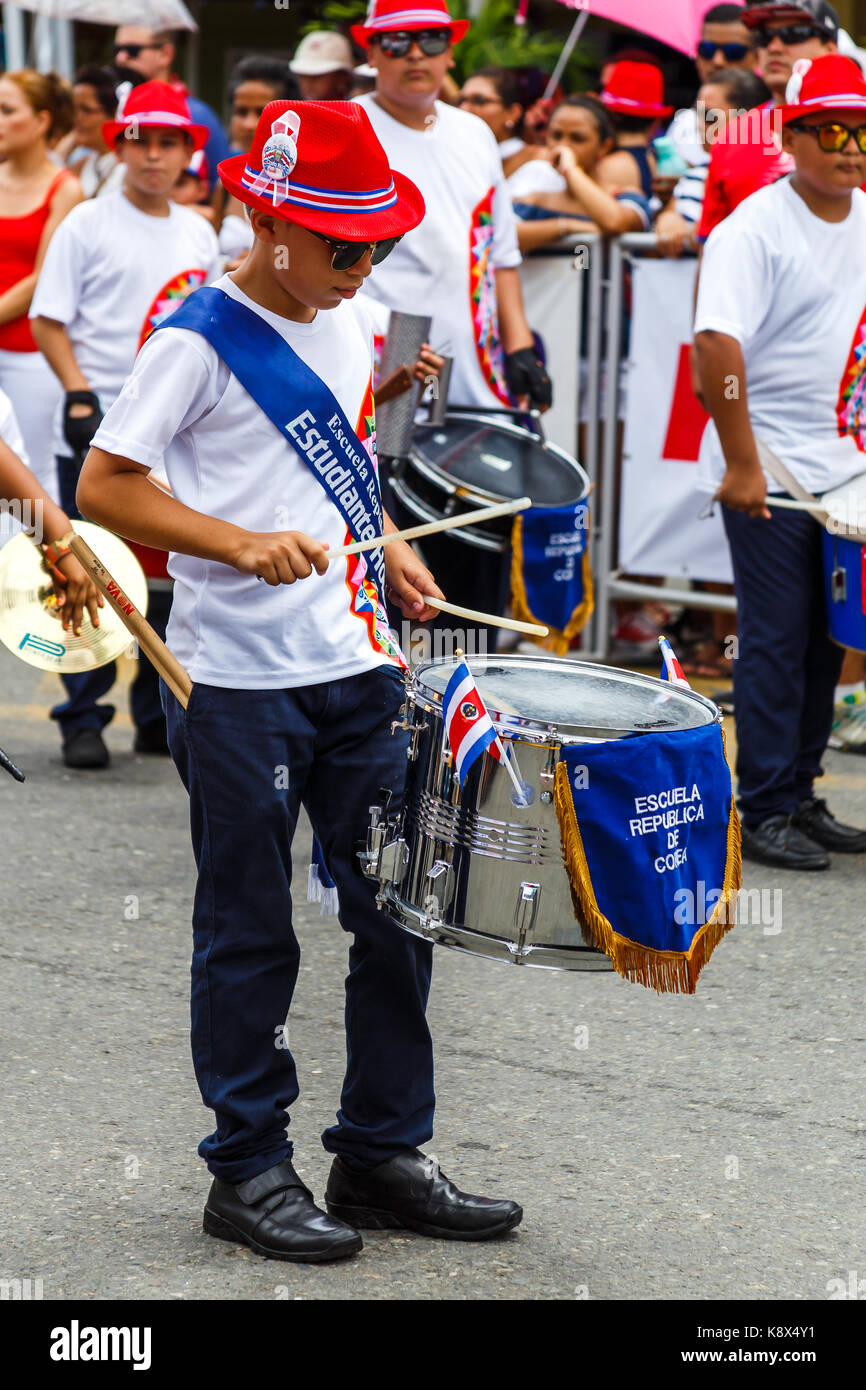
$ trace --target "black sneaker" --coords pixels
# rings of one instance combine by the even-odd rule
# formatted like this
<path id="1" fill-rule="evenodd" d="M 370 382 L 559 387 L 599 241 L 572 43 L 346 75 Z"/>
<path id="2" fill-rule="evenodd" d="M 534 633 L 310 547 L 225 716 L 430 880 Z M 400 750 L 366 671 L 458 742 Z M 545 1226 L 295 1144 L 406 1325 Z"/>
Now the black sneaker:
<path id="1" fill-rule="evenodd" d="M 100 769 L 106 767 L 110 760 L 109 751 L 99 730 L 93 727 L 83 727 L 74 731 L 64 739 L 62 750 L 63 761 L 67 767 L 75 769 Z"/>
<path id="2" fill-rule="evenodd" d="M 133 748 L 136 753 L 151 755 L 161 755 L 170 756 L 170 751 L 167 739 L 166 722 L 164 718 L 160 718 L 151 722 L 136 728 Z"/>
<path id="3" fill-rule="evenodd" d="M 203 1214 L 203 1232 L 217 1238 L 245 1245 L 262 1257 L 300 1263 L 322 1263 L 353 1256 L 362 1249 L 362 1239 L 356 1230 L 327 1214 L 315 1205 L 312 1195 L 300 1179 L 288 1159 L 236 1186 L 214 1178 Z"/>
<path id="4" fill-rule="evenodd" d="M 756 828 L 752 829 L 742 826 L 742 853 L 744 858 L 782 868 L 805 871 L 823 870 L 829 868 L 830 860 L 822 847 L 793 824 L 793 816 L 786 814 L 777 814 L 767 818 Z"/>
<path id="5" fill-rule="evenodd" d="M 802 802 L 792 819 L 792 824 L 804 833 L 814 842 L 828 850 L 843 853 L 866 853 L 866 831 L 842 824 L 835 819 L 823 799 L 812 798 Z"/>

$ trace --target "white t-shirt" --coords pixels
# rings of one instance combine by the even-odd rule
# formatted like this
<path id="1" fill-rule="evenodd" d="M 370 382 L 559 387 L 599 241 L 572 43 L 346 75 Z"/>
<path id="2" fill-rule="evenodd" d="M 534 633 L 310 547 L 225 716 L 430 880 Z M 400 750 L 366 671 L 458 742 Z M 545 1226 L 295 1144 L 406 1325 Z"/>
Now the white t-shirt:
<path id="1" fill-rule="evenodd" d="M 150 337 L 139 355 L 131 376 L 94 437 L 93 445 L 152 468 L 162 459 L 173 494 L 188 507 L 256 532 L 299 530 L 335 548 L 352 540 L 341 515 L 311 471 L 201 335 L 191 330 L 167 328 Z M 227 565 L 171 552 L 168 568 L 175 581 L 167 643 L 195 681 L 217 686 L 248 689 L 297 687 L 350 676 L 386 663 L 401 664 L 392 632 L 377 620 L 364 555 L 335 560 L 325 573 L 274 588 Z M 333 310 L 319 311 L 311 323 L 295 323 L 266 310 L 249 299 L 226 275 L 216 285 L 265 319 L 330 387 L 372 459 L 376 455 L 372 389 L 372 321 L 359 301 L 343 301 Z M 286 421 L 304 409 L 304 401 L 286 399 Z"/>
<path id="2" fill-rule="evenodd" d="M 553 166 L 548 160 L 534 159 L 523 164 L 512 174 L 507 182 L 508 191 L 513 201 L 520 201 L 522 197 L 540 193 L 566 193 L 568 189 L 567 181 Z"/>
<path id="3" fill-rule="evenodd" d="M 0 388 L 0 439 L 24 463 L 29 466 L 29 462 L 14 409 L 10 397 Z"/>
<path id="4" fill-rule="evenodd" d="M 362 294 L 383 306 L 375 321 L 378 335 L 387 331 L 388 310 L 432 314 L 431 346 L 454 358 L 448 398 L 455 404 L 487 406 L 510 404 L 499 332 L 494 270 L 517 267 L 521 262 L 510 198 L 505 184 L 499 148 L 489 127 L 479 118 L 436 101 L 435 118 L 424 132 L 405 126 L 386 113 L 370 93 L 355 99 L 364 107 L 393 168 L 407 175 L 419 188 L 427 205 L 425 218 L 367 278 Z"/>
<path id="5" fill-rule="evenodd" d="M 215 233 L 208 221 L 190 209 L 171 203 L 165 219 L 139 211 L 121 191 L 77 205 L 62 222 L 50 242 L 32 301 L 29 317 L 44 316 L 64 324 L 79 366 L 105 413 L 119 393 L 146 336 L 185 296 L 218 273 L 218 247 Z M 54 452 L 61 457 L 71 452 L 62 435 L 62 410 L 55 419 Z"/>
<path id="6" fill-rule="evenodd" d="M 856 189 L 846 221 L 832 224 L 814 215 L 786 178 L 755 192 L 711 232 L 705 247 L 694 332 L 713 330 L 733 337 L 743 346 L 749 411 L 754 433 L 783 461 L 802 485 L 818 495 L 866 470 L 866 412 L 863 405 L 866 380 L 866 194 Z M 716 429 L 710 422 L 701 445 L 699 480 L 714 491 L 726 468 Z M 784 490 L 767 478 L 769 492 Z"/>

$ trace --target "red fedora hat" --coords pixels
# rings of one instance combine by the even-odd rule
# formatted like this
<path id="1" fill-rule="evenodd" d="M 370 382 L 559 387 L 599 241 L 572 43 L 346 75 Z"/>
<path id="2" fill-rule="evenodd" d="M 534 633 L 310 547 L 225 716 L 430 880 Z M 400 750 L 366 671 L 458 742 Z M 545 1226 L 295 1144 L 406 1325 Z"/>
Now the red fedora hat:
<path id="1" fill-rule="evenodd" d="M 352 37 L 360 47 L 366 48 L 372 36 L 383 31 L 405 31 L 444 28 L 450 28 L 452 44 L 459 42 L 469 30 L 470 22 L 464 19 L 452 20 L 444 0 L 417 0 L 414 5 L 411 0 L 371 0 L 364 24 L 351 26 Z"/>
<path id="2" fill-rule="evenodd" d="M 374 241 L 404 234 L 422 221 L 426 209 L 420 191 L 408 178 L 390 168 L 387 157 L 362 106 L 353 102 L 291 102 L 279 99 L 268 104 L 261 115 L 250 154 L 233 156 L 218 165 L 219 176 L 226 189 L 243 203 L 287 221 L 345 240 Z"/>
<path id="3" fill-rule="evenodd" d="M 866 112 L 866 80 L 860 67 L 853 59 L 835 53 L 813 59 L 801 59 L 796 62 L 786 90 L 786 102 L 781 109 L 780 118 L 783 125 L 807 115 L 830 112 L 853 111 Z"/>
<path id="4" fill-rule="evenodd" d="M 600 100 L 609 110 L 623 114 L 649 118 L 670 116 L 675 108 L 664 104 L 664 78 L 662 73 L 654 64 L 624 60 L 612 66 L 607 84 L 601 93 Z"/>
<path id="5" fill-rule="evenodd" d="M 102 132 L 106 144 L 113 149 L 118 138 L 128 130 L 143 127 L 165 127 L 184 131 L 192 140 L 196 150 L 203 149 L 211 136 L 207 126 L 195 124 L 192 120 L 186 99 L 169 84 L 158 80 L 151 80 L 131 89 L 119 104 L 116 119 L 103 123 Z"/>

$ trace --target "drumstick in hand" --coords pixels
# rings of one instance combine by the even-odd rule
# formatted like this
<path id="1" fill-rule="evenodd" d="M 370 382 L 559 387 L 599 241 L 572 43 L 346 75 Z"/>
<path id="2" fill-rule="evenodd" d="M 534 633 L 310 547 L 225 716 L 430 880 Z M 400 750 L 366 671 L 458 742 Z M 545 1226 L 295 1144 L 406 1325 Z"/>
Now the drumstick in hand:
<path id="1" fill-rule="evenodd" d="M 459 529 L 522 511 L 532 506 L 532 498 L 524 497 L 518 499 L 484 508 L 454 517 L 442 519 L 333 549 L 326 551 L 329 560 L 359 553 L 398 541 L 408 541 L 439 532 Z"/>
<path id="2" fill-rule="evenodd" d="M 83 567 L 130 632 L 181 704 L 185 709 L 192 690 L 192 682 L 188 674 L 130 599 L 121 589 L 84 539 L 76 533 L 70 541 L 70 547 Z"/>

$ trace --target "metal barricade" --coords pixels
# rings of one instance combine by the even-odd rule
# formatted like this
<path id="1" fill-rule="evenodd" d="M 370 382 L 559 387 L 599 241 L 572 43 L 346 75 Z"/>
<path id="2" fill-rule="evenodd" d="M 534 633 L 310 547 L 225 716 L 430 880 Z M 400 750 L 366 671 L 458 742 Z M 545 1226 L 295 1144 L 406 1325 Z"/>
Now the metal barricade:
<path id="1" fill-rule="evenodd" d="M 626 262 L 632 256 L 658 250 L 655 233 L 634 233 L 610 239 L 604 320 L 606 332 L 605 370 L 604 435 L 601 464 L 599 537 L 594 553 L 594 574 L 596 598 L 595 644 L 601 657 L 607 657 L 610 646 L 610 608 L 612 600 L 618 598 L 658 601 L 661 596 L 668 602 L 717 611 L 736 612 L 736 599 L 731 596 L 668 586 L 663 588 L 625 578 L 615 564 L 614 539 L 616 531 L 618 421 L 620 400 L 620 366 L 623 348 L 623 291 Z"/>
<path id="2" fill-rule="evenodd" d="M 547 438 L 578 459 L 590 479 L 592 527 L 588 540 L 593 575 L 598 569 L 602 527 L 598 513 L 601 359 L 603 323 L 604 240 L 599 233 L 586 232 L 532 252 L 525 257 L 520 273 L 530 326 L 541 335 L 551 356 L 548 366 L 554 383 L 554 405 L 541 421 Z M 585 646 L 580 655 L 590 660 L 601 654 L 596 612 L 584 631 Z M 580 365 L 586 360 L 585 382 Z M 557 333 L 557 323 L 563 324 L 563 331 Z M 583 445 L 581 449 L 581 422 L 583 426 Z"/>

